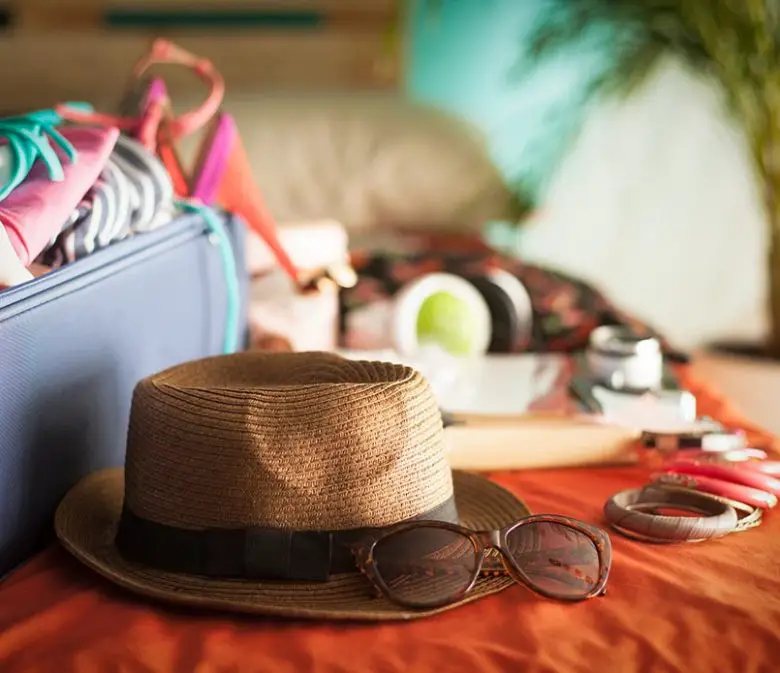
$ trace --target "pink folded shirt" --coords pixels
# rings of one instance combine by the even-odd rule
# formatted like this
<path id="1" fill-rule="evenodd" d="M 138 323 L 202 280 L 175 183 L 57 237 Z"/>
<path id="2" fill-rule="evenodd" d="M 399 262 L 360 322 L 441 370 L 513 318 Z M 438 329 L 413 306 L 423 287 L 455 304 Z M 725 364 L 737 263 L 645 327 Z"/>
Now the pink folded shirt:
<path id="1" fill-rule="evenodd" d="M 78 153 L 77 162 L 70 164 L 59 147 L 54 148 L 61 160 L 64 172 L 64 180 L 57 182 L 51 181 L 42 162 L 36 163 L 23 183 L 16 188 L 0 205 L 0 221 L 5 227 L 9 241 L 24 266 L 29 266 L 59 232 L 68 218 L 95 182 L 105 166 L 118 137 L 117 128 L 101 127 L 92 128 L 80 127 L 67 127 L 60 129 L 62 134 L 73 146 Z"/>

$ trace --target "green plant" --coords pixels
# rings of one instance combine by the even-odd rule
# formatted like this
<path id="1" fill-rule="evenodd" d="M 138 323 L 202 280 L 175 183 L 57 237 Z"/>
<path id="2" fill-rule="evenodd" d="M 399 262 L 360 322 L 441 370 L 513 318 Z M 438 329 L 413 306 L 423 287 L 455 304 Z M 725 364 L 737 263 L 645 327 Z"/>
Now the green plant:
<path id="1" fill-rule="evenodd" d="M 579 38 L 590 26 L 603 23 L 619 27 L 614 66 L 594 84 L 598 94 L 625 95 L 642 82 L 662 55 L 674 54 L 720 83 L 737 118 L 744 128 L 755 164 L 764 186 L 764 201 L 769 229 L 769 267 L 772 332 L 768 349 L 773 356 L 780 356 L 780 0 L 571 0 L 564 2 L 536 34 L 531 44 L 531 52 L 540 57 Z"/>

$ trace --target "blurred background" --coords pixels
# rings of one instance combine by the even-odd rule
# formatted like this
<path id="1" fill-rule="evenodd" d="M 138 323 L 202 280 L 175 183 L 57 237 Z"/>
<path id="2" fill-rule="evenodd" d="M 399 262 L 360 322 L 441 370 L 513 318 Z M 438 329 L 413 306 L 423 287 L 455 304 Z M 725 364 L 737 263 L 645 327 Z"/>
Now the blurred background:
<path id="1" fill-rule="evenodd" d="M 255 175 L 272 211 L 281 222 L 333 218 L 345 224 L 352 240 L 377 240 L 396 228 L 477 233 L 504 252 L 592 283 L 619 307 L 656 328 L 682 349 L 700 350 L 724 343 L 746 345 L 761 354 L 780 352 L 780 270 L 773 242 L 779 230 L 777 128 L 779 52 L 776 13 L 764 1 L 683 3 L 584 0 L 230 0 L 8 0 L 2 4 L 0 51 L 5 105 L 9 112 L 46 107 L 61 101 L 89 101 L 98 109 L 115 110 L 127 87 L 131 69 L 155 36 L 163 35 L 213 62 L 227 80 L 226 110 L 235 116 Z M 200 82 L 184 68 L 164 72 L 177 108 L 189 109 L 205 95 Z M 196 139 L 182 141 L 181 155 L 191 158 Z"/>

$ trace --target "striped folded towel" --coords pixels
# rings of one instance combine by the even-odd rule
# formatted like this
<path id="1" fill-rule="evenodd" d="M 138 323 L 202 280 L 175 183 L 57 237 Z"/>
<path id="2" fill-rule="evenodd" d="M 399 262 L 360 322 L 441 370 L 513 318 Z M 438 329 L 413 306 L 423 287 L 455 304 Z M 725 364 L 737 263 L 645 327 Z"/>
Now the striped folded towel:
<path id="1" fill-rule="evenodd" d="M 119 138 L 101 175 L 42 255 L 40 261 L 48 266 L 57 267 L 90 254 L 99 249 L 138 233 L 151 231 L 171 220 L 175 214 L 173 184 L 162 162 L 137 141 L 123 134 Z"/>

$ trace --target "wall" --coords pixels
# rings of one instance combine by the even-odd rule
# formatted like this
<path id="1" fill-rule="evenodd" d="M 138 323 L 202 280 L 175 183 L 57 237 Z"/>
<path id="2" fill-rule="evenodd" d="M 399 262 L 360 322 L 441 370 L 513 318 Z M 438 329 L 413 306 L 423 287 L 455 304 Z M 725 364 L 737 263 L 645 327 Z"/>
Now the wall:
<path id="1" fill-rule="evenodd" d="M 559 167 L 542 197 L 538 219 L 522 232 L 517 248 L 524 257 L 559 266 L 605 288 L 616 303 L 659 327 L 683 348 L 724 340 L 758 341 L 768 334 L 767 262 L 768 238 L 759 185 L 744 136 L 731 117 L 719 89 L 674 60 L 666 60 L 633 98 L 624 102 L 601 104 L 593 108 L 577 141 Z"/>
<path id="2" fill-rule="evenodd" d="M 229 91 L 256 91 L 262 89 L 347 89 L 396 89 L 398 69 L 388 36 L 399 12 L 400 0 L 168 0 L 13 0 L 6 2 L 8 26 L 0 32 L 0 61 L 14 66 L 0 69 L 0 83 L 10 95 L 4 96 L 6 108 L 25 109 L 48 106 L 61 100 L 85 100 L 115 104 L 127 85 L 132 65 L 147 51 L 154 37 L 163 35 L 196 54 L 211 59 L 225 77 Z M 166 78 L 172 89 L 201 91 L 197 81 L 185 68 L 166 70 Z"/>

